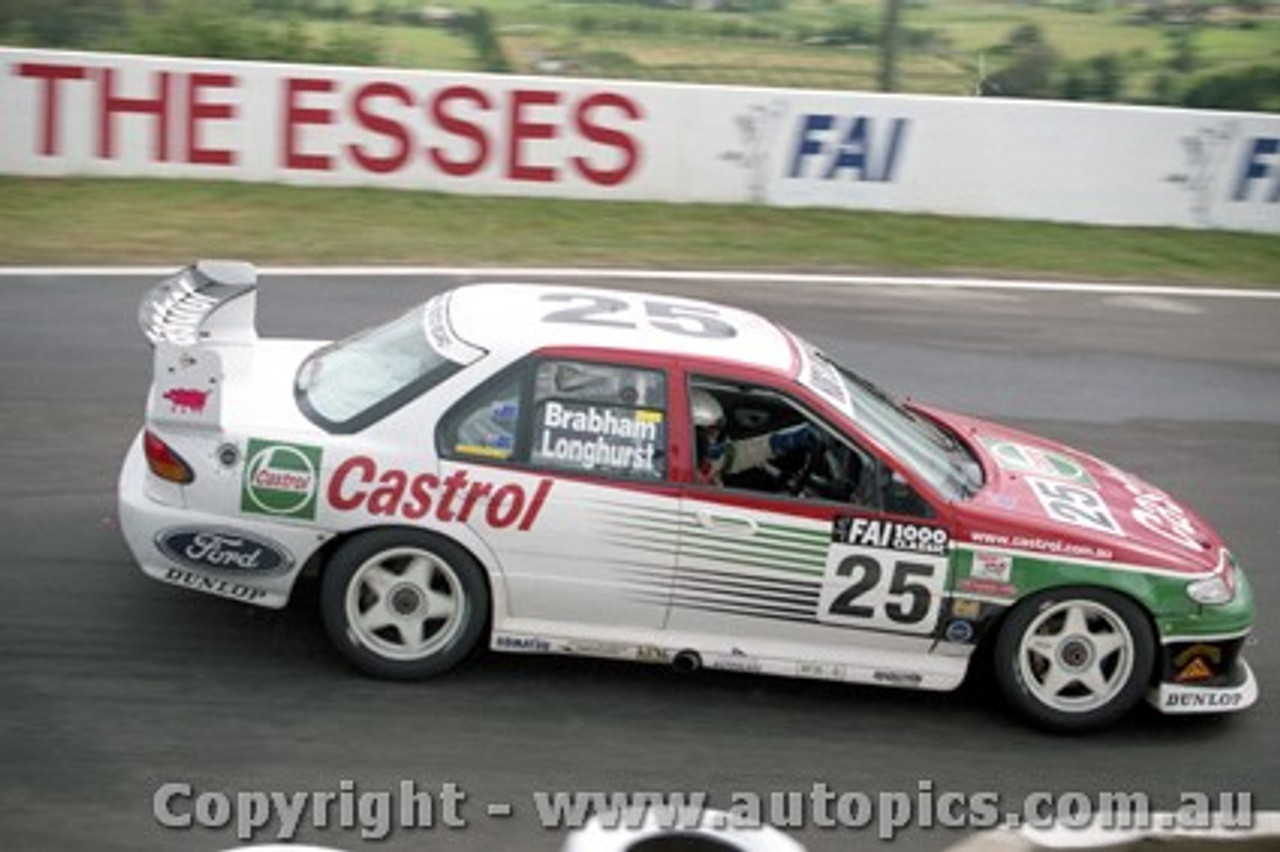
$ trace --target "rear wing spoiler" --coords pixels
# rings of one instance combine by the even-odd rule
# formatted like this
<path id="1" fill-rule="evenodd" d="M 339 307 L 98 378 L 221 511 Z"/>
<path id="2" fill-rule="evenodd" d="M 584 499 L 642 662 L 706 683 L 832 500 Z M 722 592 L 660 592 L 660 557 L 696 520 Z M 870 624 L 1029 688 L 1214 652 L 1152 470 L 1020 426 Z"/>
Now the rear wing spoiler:
<path id="1" fill-rule="evenodd" d="M 201 260 L 166 279 L 149 291 L 140 304 L 138 318 L 141 329 L 153 346 L 166 343 L 178 346 L 191 346 L 202 343 L 252 343 L 257 339 L 256 324 L 257 271 L 253 264 L 245 262 Z"/>

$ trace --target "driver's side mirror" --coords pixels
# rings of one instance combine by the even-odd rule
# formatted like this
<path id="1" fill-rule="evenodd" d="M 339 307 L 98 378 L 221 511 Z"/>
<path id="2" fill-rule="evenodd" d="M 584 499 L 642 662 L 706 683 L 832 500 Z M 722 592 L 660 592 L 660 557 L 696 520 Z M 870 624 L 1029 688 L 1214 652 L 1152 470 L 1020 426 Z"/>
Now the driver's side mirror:
<path id="1" fill-rule="evenodd" d="M 880 478 L 882 485 L 880 495 L 884 512 L 917 517 L 930 517 L 934 514 L 931 508 L 900 473 L 882 465 Z"/>

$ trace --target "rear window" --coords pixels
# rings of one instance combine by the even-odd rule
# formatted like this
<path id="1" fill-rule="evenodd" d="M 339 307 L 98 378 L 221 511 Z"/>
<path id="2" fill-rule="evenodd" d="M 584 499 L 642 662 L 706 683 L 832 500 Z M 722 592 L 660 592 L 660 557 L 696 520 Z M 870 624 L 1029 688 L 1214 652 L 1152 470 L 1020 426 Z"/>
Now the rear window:
<path id="1" fill-rule="evenodd" d="M 447 326 L 447 297 L 439 297 L 391 322 L 367 330 L 318 350 L 303 363 L 296 378 L 295 391 L 299 406 L 309 419 L 328 431 L 338 433 L 356 432 L 379 420 L 413 400 L 484 353 L 454 338 Z"/>

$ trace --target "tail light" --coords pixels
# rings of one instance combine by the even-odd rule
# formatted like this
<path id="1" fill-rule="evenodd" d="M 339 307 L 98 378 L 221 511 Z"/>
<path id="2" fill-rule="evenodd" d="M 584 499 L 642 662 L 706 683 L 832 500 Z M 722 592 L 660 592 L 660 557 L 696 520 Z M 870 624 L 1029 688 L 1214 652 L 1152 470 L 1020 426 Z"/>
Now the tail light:
<path id="1" fill-rule="evenodd" d="M 190 466 L 170 447 L 166 443 L 148 430 L 144 436 L 144 450 L 149 469 L 159 478 L 179 484 L 186 484 L 194 481 L 195 476 Z"/>

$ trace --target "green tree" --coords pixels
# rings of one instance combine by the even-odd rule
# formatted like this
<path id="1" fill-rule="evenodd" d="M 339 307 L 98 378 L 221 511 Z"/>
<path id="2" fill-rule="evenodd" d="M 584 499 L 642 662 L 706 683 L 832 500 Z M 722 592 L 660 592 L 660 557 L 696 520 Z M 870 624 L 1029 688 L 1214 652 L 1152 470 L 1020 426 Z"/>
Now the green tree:
<path id="1" fill-rule="evenodd" d="M 42 47 L 61 48 L 91 48 L 96 40 L 122 30 L 125 24 L 125 8 L 123 0 L 41 0 L 37 2 L 25 2 L 21 0 L 0 0 L 0 33 L 13 33 L 21 36 L 23 40 Z"/>
<path id="2" fill-rule="evenodd" d="M 1037 98 L 1052 97 L 1059 93 L 1052 83 L 1061 60 L 1060 53 L 1046 41 L 1040 28 L 1033 24 L 1026 24 L 1015 29 L 997 52 L 1010 58 L 1004 68 L 988 77 L 983 83 L 983 95 Z"/>
<path id="3" fill-rule="evenodd" d="M 1222 109 L 1244 111 L 1280 111 L 1280 67 L 1255 65 L 1241 70 L 1208 76 L 1198 81 L 1188 89 L 1183 98 L 1183 104 L 1188 107 L 1206 109 Z"/>
<path id="4" fill-rule="evenodd" d="M 512 69 L 494 29 L 492 15 L 486 8 L 476 9 L 469 15 L 465 30 L 472 40 L 482 70 L 490 72 L 509 73 Z"/>
<path id="5" fill-rule="evenodd" d="M 1123 89 L 1124 81 L 1124 70 L 1120 57 L 1114 53 L 1107 53 L 1091 58 L 1088 63 L 1092 85 L 1091 97 L 1102 101 L 1113 102 L 1119 100 Z"/>
<path id="6" fill-rule="evenodd" d="M 1189 73 L 1195 71 L 1200 65 L 1199 48 L 1197 42 L 1198 31 L 1189 27 L 1182 27 L 1169 32 L 1168 37 L 1171 42 L 1172 55 L 1168 63 L 1170 68 L 1181 73 Z"/>

